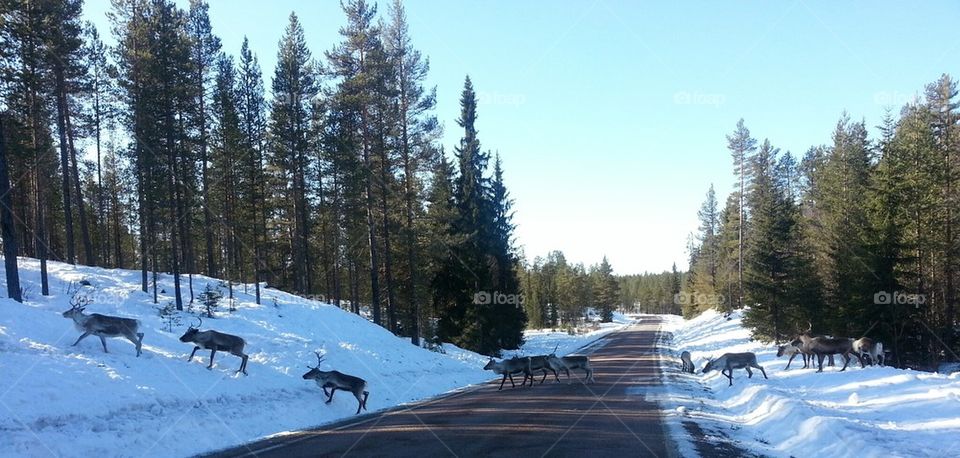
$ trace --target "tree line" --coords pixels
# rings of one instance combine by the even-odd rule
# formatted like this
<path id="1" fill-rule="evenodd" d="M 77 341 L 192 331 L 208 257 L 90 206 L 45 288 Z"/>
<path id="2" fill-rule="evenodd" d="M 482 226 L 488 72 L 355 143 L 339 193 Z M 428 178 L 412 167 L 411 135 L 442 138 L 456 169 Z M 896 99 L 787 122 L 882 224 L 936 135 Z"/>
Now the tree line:
<path id="1" fill-rule="evenodd" d="M 525 264 L 520 274 L 524 306 L 532 328 L 550 328 L 574 326 L 581 324 L 591 308 L 598 314 L 601 321 L 610 322 L 620 302 L 620 283 L 605 255 L 599 264 L 586 267 L 581 263 L 574 264 L 569 262 L 561 251 L 552 251 L 544 257 L 535 257 L 532 261 Z"/>
<path id="2" fill-rule="evenodd" d="M 699 212 L 700 227 L 689 248 L 691 269 L 682 287 L 692 300 L 683 304 L 683 313 L 689 317 L 711 307 L 726 311 L 748 306 L 743 319 L 760 339 L 782 341 L 811 326 L 816 333 L 855 337 L 866 335 L 882 340 L 893 353 L 893 361 L 900 367 L 936 368 L 941 360 L 957 360 L 958 334 L 956 318 L 958 271 L 958 193 L 956 179 L 960 170 L 960 130 L 956 81 L 947 74 L 926 86 L 923 93 L 896 113 L 888 113 L 879 127 L 880 138 L 870 138 L 864 121 L 854 121 L 844 112 L 834 130 L 831 144 L 814 146 L 799 158 L 774 146 L 770 140 L 757 141 L 741 119 L 727 139 L 734 166 L 735 189 L 721 205 L 712 185 Z"/>
<path id="3" fill-rule="evenodd" d="M 414 48 L 403 5 L 396 0 L 383 16 L 366 0 L 344 1 L 340 42 L 316 56 L 297 16 L 292 14 L 278 46 L 276 67 L 268 82 L 246 38 L 236 56 L 223 48 L 211 25 L 207 2 L 194 0 L 183 10 L 170 0 L 113 0 L 109 18 L 115 46 L 106 45 L 94 25 L 82 22 L 82 0 L 34 0 L 0 3 L 0 101 L 3 139 L 0 177 L 8 171 L 10 189 L 2 189 L 4 249 L 9 266 L 12 253 L 40 259 L 43 296 L 49 294 L 46 260 L 140 270 L 140 288 L 155 301 L 172 300 L 178 310 L 195 299 L 194 273 L 228 279 L 231 297 L 236 283 L 251 289 L 260 304 L 263 285 L 317 297 L 357 313 L 419 345 L 422 337 L 447 341 L 486 354 L 520 346 L 527 316 L 521 306 L 473 303 L 476 292 L 520 293 L 519 262 L 512 240 L 512 210 L 500 158 L 481 148 L 477 127 L 477 98 L 469 77 L 464 82 L 457 125 L 463 135 L 450 160 L 439 142 L 435 88 L 426 87 L 430 61 Z M 160 275 L 170 275 L 172 292 L 157 287 Z"/>

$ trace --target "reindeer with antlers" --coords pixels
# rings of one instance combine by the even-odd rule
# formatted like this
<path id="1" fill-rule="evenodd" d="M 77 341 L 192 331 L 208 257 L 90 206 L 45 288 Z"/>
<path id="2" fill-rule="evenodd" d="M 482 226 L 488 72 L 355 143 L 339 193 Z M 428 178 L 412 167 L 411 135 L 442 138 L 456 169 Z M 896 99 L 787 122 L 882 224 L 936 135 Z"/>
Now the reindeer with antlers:
<path id="1" fill-rule="evenodd" d="M 369 392 L 365 390 L 367 382 L 361 378 L 345 374 L 338 371 L 323 371 L 318 369 L 324 360 L 324 356 L 315 351 L 318 361 L 317 366 L 314 367 L 308 366 L 310 370 L 301 377 L 306 380 L 312 379 L 320 386 L 327 397 L 326 404 L 331 403 L 335 392 L 338 389 L 351 392 L 356 398 L 358 402 L 358 407 L 356 414 L 360 413 L 361 409 L 366 410 L 366 404 Z M 329 394 L 326 388 L 331 388 Z"/>
<path id="2" fill-rule="evenodd" d="M 180 342 L 192 342 L 196 344 L 188 359 L 188 362 L 192 360 L 197 350 L 202 348 L 211 350 L 210 361 L 206 369 L 212 369 L 215 354 L 218 350 L 222 351 L 226 351 L 243 359 L 240 368 L 235 372 L 247 375 L 246 368 L 248 359 L 248 355 L 243 352 L 245 344 L 244 339 L 234 335 L 223 333 L 213 330 L 200 331 L 199 328 L 202 324 L 202 318 L 198 317 L 199 322 L 196 327 L 191 325 L 184 335 L 180 337 Z"/>
<path id="3" fill-rule="evenodd" d="M 105 341 L 105 337 L 124 337 L 136 345 L 137 357 L 141 356 L 142 341 L 144 334 L 139 332 L 140 322 L 135 319 L 110 316 L 95 313 L 86 316 L 83 312 L 92 301 L 91 297 L 80 294 L 78 290 L 70 300 L 71 309 L 63 312 L 62 316 L 73 320 L 75 327 L 83 334 L 74 342 L 73 347 L 90 335 L 95 335 L 100 338 L 104 352 L 109 354 Z"/>

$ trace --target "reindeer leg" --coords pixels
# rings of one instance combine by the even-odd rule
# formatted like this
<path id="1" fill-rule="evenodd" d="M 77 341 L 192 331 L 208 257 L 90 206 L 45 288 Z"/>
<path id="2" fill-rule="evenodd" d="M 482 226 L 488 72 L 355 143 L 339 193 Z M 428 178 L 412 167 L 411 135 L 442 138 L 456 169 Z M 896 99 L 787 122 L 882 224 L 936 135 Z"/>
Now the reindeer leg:
<path id="1" fill-rule="evenodd" d="M 91 334 L 90 332 L 86 332 L 79 336 L 79 337 L 72 346 L 77 346 L 80 341 L 87 337 Z"/>
<path id="2" fill-rule="evenodd" d="M 725 370 L 721 370 L 721 373 L 728 378 L 729 382 L 729 385 L 727 386 L 732 386 L 732 369 L 729 369 L 729 375 L 724 372 L 724 371 L 728 369 L 723 369 Z"/>
<path id="3" fill-rule="evenodd" d="M 358 402 L 358 408 L 355 414 L 359 414 L 361 410 L 364 406 L 364 401 L 362 395 L 362 393 L 354 393 L 356 398 Z"/>
<path id="4" fill-rule="evenodd" d="M 206 367 L 211 370 L 214 362 L 214 356 L 217 350 L 214 347 L 211 352 L 209 365 Z"/>
<path id="5" fill-rule="evenodd" d="M 743 368 L 748 372 L 748 378 L 752 378 L 752 372 L 749 366 Z"/>
<path id="6" fill-rule="evenodd" d="M 844 365 L 842 369 L 841 368 L 841 372 L 845 371 L 851 359 L 846 353 L 842 354 L 842 355 L 844 359 Z"/>
<path id="7" fill-rule="evenodd" d="M 500 387 L 499 386 L 498 391 L 502 390 L 502 388 L 504 384 L 508 377 L 508 374 L 504 374 L 503 377 Z M 511 377 L 511 382 L 514 386 L 515 388 L 515 384 L 513 383 L 512 376 Z"/>
<path id="8" fill-rule="evenodd" d="M 337 388 L 336 386 L 332 386 L 331 389 L 328 399 L 326 402 L 327 404 L 331 403 L 335 392 Z"/>
<path id="9" fill-rule="evenodd" d="M 104 336 L 101 335 L 97 337 L 99 337 L 105 353 L 109 353 L 107 349 Z"/>
<path id="10" fill-rule="evenodd" d="M 134 344 L 137 348 L 137 355 L 139 358 L 141 351 L 140 352 L 141 342 L 136 339 L 134 339 L 134 336 L 130 334 L 125 334 L 124 337 L 126 338 Z M 139 338 L 142 340 L 142 337 Z M 142 336 L 142 334 L 139 335 Z"/>
<path id="11" fill-rule="evenodd" d="M 822 354 L 817 354 L 819 368 L 818 369 L 816 372 L 822 372 L 824 357 L 826 356 Z"/>
<path id="12" fill-rule="evenodd" d="M 765 371 L 763 367 L 759 365 L 755 366 L 753 367 L 755 367 L 761 371 L 765 379 L 769 379 L 768 378 L 765 373 Z"/>
<path id="13" fill-rule="evenodd" d="M 369 392 L 367 391 L 363 391 L 363 399 L 362 406 L 364 410 L 368 410 L 367 409 L 366 405 L 369 394 Z"/>
<path id="14" fill-rule="evenodd" d="M 796 353 L 793 353 L 788 360 L 788 364 L 786 366 L 785 370 L 788 370 L 792 361 L 796 356 Z"/>
<path id="15" fill-rule="evenodd" d="M 198 350 L 202 347 L 198 346 L 195 346 L 193 350 L 188 359 L 188 362 L 192 361 L 192 359 L 194 356 L 197 350 Z"/>
<path id="16" fill-rule="evenodd" d="M 543 384 L 548 374 L 547 370 L 545 368 L 543 371 L 543 377 L 540 383 L 541 384 Z"/>
<path id="17" fill-rule="evenodd" d="M 248 358 L 248 355 L 242 353 L 239 355 L 242 359 L 242 362 L 240 368 L 234 373 L 238 373 L 242 372 L 244 375 L 248 375 L 246 371 L 246 367 Z"/>

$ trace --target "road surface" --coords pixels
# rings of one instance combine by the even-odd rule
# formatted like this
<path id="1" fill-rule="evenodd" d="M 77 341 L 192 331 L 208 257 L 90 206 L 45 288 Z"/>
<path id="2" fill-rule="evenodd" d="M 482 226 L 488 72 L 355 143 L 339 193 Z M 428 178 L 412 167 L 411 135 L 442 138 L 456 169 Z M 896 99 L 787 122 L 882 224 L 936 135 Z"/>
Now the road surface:
<path id="1" fill-rule="evenodd" d="M 326 457 L 353 456 L 428 457 L 441 456 L 474 457 L 521 456 L 529 457 L 556 456 L 597 457 L 676 456 L 675 447 L 665 432 L 657 404 L 644 399 L 645 388 L 660 383 L 655 344 L 660 323 L 656 317 L 644 317 L 641 322 L 623 331 L 610 334 L 586 348 L 594 367 L 596 384 L 584 385 L 582 371 L 569 383 L 562 374 L 560 385 L 550 378 L 532 388 L 511 388 L 508 380 L 502 391 L 497 391 L 500 379 L 475 388 L 421 403 L 347 420 L 316 429 L 264 440 L 213 454 L 217 457 L 255 456 L 260 457 Z"/>

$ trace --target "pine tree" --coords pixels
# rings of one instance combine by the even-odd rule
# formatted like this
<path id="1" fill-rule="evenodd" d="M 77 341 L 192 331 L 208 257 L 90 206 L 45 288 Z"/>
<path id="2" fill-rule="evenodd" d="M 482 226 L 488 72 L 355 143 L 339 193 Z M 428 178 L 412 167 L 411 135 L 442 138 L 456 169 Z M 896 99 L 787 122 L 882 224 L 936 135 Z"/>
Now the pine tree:
<path id="1" fill-rule="evenodd" d="M 191 40 L 191 55 L 194 104 L 194 122 L 197 127 L 199 136 L 197 140 L 199 151 L 201 193 L 203 209 L 203 226 L 206 260 L 206 274 L 211 277 L 217 274 L 213 235 L 214 231 L 209 195 L 210 181 L 208 174 L 209 159 L 208 121 L 209 116 L 207 106 L 208 89 L 221 47 L 219 38 L 213 35 L 209 17 L 209 5 L 203 0 L 190 0 L 187 30 Z"/>
<path id="2" fill-rule="evenodd" d="M 264 160 L 264 142 L 266 127 L 264 91 L 261 71 L 257 59 L 250 50 L 246 36 L 241 49 L 237 84 L 238 98 L 237 103 L 243 136 L 242 143 L 248 162 L 243 165 L 245 171 L 244 178 L 247 184 L 250 202 L 245 206 L 248 210 L 245 217 L 253 249 L 253 277 L 255 285 L 255 302 L 261 304 L 261 293 L 260 284 L 264 267 L 264 251 L 266 228 Z"/>
<path id="3" fill-rule="evenodd" d="M 729 150 L 733 158 L 735 173 L 739 185 L 738 200 L 738 232 L 737 287 L 737 298 L 736 303 L 737 307 L 743 307 L 743 284 L 745 241 L 744 235 L 745 219 L 745 203 L 746 189 L 750 182 L 749 169 L 749 162 L 752 154 L 756 149 L 756 140 L 752 138 L 742 119 L 740 119 L 737 124 L 735 132 L 727 137 Z"/>
<path id="4" fill-rule="evenodd" d="M 401 1 L 395 0 L 390 11 L 391 21 L 385 33 L 385 45 L 395 67 L 398 107 L 397 120 L 398 136 L 397 143 L 403 172 L 401 181 L 403 196 L 403 229 L 408 278 L 407 299 L 408 303 L 411 341 L 415 345 L 419 345 L 421 311 L 419 307 L 420 299 L 418 295 L 421 279 L 418 275 L 418 253 L 422 250 L 417 241 L 415 219 L 422 185 L 417 178 L 433 152 L 431 144 L 439 132 L 439 125 L 432 111 L 436 104 L 436 89 L 426 90 L 423 86 L 429 70 L 429 61 L 422 58 L 420 53 L 412 47 L 405 10 Z"/>
<path id="5" fill-rule="evenodd" d="M 305 293 L 311 290 L 309 263 L 311 250 L 310 243 L 308 185 L 310 175 L 308 162 L 310 143 L 308 136 L 311 104 L 318 93 L 315 66 L 308 48 L 302 27 L 296 15 L 291 14 L 278 54 L 278 63 L 272 85 L 273 97 L 270 110 L 269 127 L 271 142 L 271 161 L 281 175 L 277 185 L 288 187 L 291 207 L 284 210 L 292 216 L 289 222 L 291 229 L 291 251 L 293 262 L 293 288 L 296 292 Z"/>

